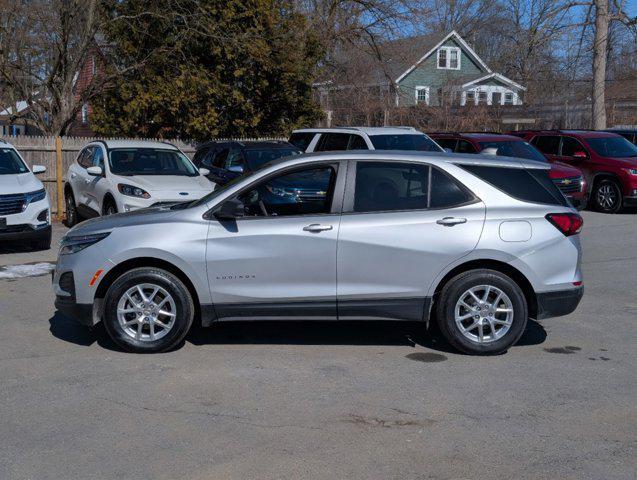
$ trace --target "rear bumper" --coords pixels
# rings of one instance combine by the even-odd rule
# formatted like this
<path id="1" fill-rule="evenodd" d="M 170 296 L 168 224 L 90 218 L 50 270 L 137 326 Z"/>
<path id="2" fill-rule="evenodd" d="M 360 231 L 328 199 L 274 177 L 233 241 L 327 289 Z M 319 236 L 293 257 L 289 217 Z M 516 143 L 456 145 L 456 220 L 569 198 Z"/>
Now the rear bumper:
<path id="1" fill-rule="evenodd" d="M 537 293 L 537 302 L 538 306 L 537 319 L 544 319 L 566 315 L 572 313 L 577 307 L 583 297 L 584 287 L 583 286 L 572 289 L 548 292 Z"/>

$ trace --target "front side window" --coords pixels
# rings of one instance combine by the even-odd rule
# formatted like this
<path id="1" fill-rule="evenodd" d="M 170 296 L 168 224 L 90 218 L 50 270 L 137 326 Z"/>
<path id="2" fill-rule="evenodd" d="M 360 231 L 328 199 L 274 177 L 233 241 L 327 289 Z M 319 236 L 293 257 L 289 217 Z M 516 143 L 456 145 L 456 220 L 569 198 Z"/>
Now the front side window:
<path id="1" fill-rule="evenodd" d="M 349 142 L 350 135 L 345 133 L 323 133 L 319 142 L 316 151 L 342 151 L 347 150 Z"/>
<path id="2" fill-rule="evenodd" d="M 574 152 L 586 152 L 585 148 L 581 144 L 578 140 L 571 137 L 562 137 L 562 147 L 561 154 L 564 156 L 574 156 Z"/>
<path id="3" fill-rule="evenodd" d="M 429 151 L 440 152 L 441 148 L 427 136 L 423 134 L 395 134 L 393 135 L 387 134 L 381 135 L 370 135 L 370 139 L 373 145 L 375 150 L 396 150 L 419 151 Z"/>
<path id="4" fill-rule="evenodd" d="M 523 141 L 491 141 L 479 142 L 482 150 L 489 148 L 496 148 L 496 155 L 527 159 L 545 163 L 547 162 L 546 158 L 535 148 L 529 144 Z"/>
<path id="5" fill-rule="evenodd" d="M 94 147 L 93 157 L 92 161 L 92 165 L 95 166 L 102 168 L 102 171 L 104 171 L 104 156 L 102 148 L 98 147 Z"/>
<path id="6" fill-rule="evenodd" d="M 330 212 L 336 173 L 334 167 L 328 166 L 294 171 L 266 180 L 238 197 L 244 203 L 246 216 L 281 216 L 326 214 Z"/>
<path id="7" fill-rule="evenodd" d="M 186 176 L 198 176 L 199 174 L 197 170 L 187 157 L 178 151 L 174 150 L 151 148 L 124 148 L 111 150 L 109 154 L 109 164 L 111 172 L 118 175 L 163 175 Z"/>
<path id="8" fill-rule="evenodd" d="M 24 163 L 18 155 L 13 149 L 5 148 L 0 148 L 0 175 L 23 174 L 29 171 Z"/>
<path id="9" fill-rule="evenodd" d="M 84 168 L 90 168 L 93 164 L 93 147 L 89 146 L 82 150 L 79 156 L 77 161 L 80 166 Z"/>
<path id="10" fill-rule="evenodd" d="M 531 143 L 543 153 L 553 155 L 559 155 L 560 137 L 558 136 L 537 136 L 532 139 Z"/>
<path id="11" fill-rule="evenodd" d="M 221 148 L 215 152 L 214 157 L 213 166 L 217 168 L 223 168 L 226 161 L 230 152 L 230 146 L 221 147 Z"/>
<path id="12" fill-rule="evenodd" d="M 618 136 L 618 137 L 587 138 L 586 140 L 591 148 L 599 155 L 605 157 L 637 157 L 637 147 L 623 137 Z"/>

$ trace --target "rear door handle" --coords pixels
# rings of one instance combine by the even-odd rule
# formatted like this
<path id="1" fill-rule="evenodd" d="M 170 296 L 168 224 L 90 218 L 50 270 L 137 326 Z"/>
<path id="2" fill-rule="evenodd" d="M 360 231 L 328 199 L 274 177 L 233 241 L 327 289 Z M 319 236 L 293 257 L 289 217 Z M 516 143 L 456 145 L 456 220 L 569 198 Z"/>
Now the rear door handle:
<path id="1" fill-rule="evenodd" d="M 328 231 L 333 229 L 332 225 L 311 224 L 305 227 L 304 226 L 303 231 L 311 232 L 315 233 L 324 231 Z"/>
<path id="2" fill-rule="evenodd" d="M 437 224 L 447 226 L 453 226 L 459 224 L 463 224 L 467 222 L 466 218 L 449 217 L 445 217 L 436 221 Z"/>

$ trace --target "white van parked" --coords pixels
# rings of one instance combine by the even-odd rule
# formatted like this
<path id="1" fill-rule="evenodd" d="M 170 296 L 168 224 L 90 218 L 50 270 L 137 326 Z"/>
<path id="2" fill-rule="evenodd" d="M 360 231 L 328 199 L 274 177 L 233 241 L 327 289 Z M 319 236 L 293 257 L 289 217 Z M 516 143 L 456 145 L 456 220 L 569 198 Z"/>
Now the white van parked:
<path id="1" fill-rule="evenodd" d="M 10 144 L 0 140 L 0 242 L 9 241 L 16 241 L 29 243 L 33 248 L 45 250 L 50 248 L 51 236 L 50 201 L 43 184 L 35 175 L 47 171 L 44 166 L 36 165 L 30 170 L 15 148 Z"/>

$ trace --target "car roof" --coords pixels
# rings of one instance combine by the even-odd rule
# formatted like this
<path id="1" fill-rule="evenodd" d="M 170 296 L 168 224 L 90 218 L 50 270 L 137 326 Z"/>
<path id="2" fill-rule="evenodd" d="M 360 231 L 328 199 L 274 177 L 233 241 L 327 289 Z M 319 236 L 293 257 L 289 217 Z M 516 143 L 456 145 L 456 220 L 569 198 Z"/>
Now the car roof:
<path id="1" fill-rule="evenodd" d="M 466 138 L 473 139 L 477 141 L 524 141 L 522 138 L 511 135 L 494 133 L 470 132 L 441 132 L 439 133 L 431 133 L 432 138 L 446 137 L 457 138 Z"/>
<path id="2" fill-rule="evenodd" d="M 290 147 L 298 149 L 296 146 L 284 140 L 210 140 L 197 145 L 197 150 L 215 145 L 236 144 L 241 146 L 246 149 L 266 148 L 279 149 L 289 149 Z"/>
<path id="3" fill-rule="evenodd" d="M 477 165 L 499 167 L 549 170 L 551 165 L 546 162 L 542 162 L 518 158 L 480 154 L 455 154 L 439 152 L 409 151 L 383 150 L 366 150 L 364 151 L 344 151 L 309 153 L 283 159 L 272 163 L 277 165 L 286 164 L 292 165 L 300 163 L 346 160 L 409 161 L 420 161 L 436 165 L 446 164 L 465 165 Z"/>
<path id="4" fill-rule="evenodd" d="M 420 134 L 424 134 L 413 127 L 404 126 L 395 126 L 393 127 L 343 127 L 321 128 L 308 128 L 295 130 L 291 133 L 364 133 L 368 135 L 383 135 Z"/>
<path id="5" fill-rule="evenodd" d="M 585 130 L 570 129 L 572 130 L 519 130 L 519 134 L 525 135 L 529 135 L 529 134 L 537 136 L 541 135 L 546 136 L 571 135 L 586 138 L 608 138 L 617 136 L 618 134 L 608 131 Z"/>
<path id="6" fill-rule="evenodd" d="M 108 149 L 131 148 L 149 148 L 160 149 L 177 150 L 177 147 L 167 142 L 143 140 L 116 140 L 107 139 L 103 140 L 99 140 L 91 143 L 102 143 L 106 145 Z"/>

